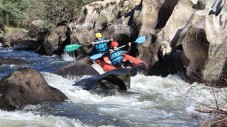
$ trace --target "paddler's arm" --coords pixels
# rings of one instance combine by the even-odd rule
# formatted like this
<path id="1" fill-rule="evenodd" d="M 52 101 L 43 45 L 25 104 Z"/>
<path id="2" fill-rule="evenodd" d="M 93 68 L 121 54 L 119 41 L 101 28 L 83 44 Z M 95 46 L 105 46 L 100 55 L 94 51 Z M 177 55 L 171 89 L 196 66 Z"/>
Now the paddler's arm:
<path id="1" fill-rule="evenodd" d="M 128 45 L 129 47 L 127 53 L 129 53 L 131 49 L 131 42 L 129 42 Z"/>
<path id="2" fill-rule="evenodd" d="M 128 47 L 129 47 L 127 51 L 122 51 L 123 54 L 126 54 L 124 53 L 128 54 L 130 52 L 131 48 L 131 42 L 128 43 Z"/>

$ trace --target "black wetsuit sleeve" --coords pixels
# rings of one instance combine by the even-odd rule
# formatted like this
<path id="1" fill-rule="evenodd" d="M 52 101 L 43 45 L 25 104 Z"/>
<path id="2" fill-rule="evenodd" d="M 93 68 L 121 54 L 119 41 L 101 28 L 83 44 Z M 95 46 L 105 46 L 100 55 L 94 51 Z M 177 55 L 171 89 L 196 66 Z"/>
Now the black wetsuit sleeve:
<path id="1" fill-rule="evenodd" d="M 122 51 L 123 54 L 128 54 L 130 52 L 131 48 L 131 46 L 128 46 L 128 50 L 127 51 L 123 50 Z"/>

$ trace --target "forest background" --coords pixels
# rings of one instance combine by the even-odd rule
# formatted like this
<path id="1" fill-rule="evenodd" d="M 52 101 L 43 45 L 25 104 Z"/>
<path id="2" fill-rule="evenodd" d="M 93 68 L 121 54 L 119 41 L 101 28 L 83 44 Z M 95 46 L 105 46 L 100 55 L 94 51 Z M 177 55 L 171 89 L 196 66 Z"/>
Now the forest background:
<path id="1" fill-rule="evenodd" d="M 79 17 L 81 8 L 85 5 L 95 1 L 98 1 L 96 0 L 0 0 L 0 34 L 3 35 L 8 33 L 9 28 L 21 28 L 25 29 L 28 28 L 32 21 L 37 20 L 41 20 L 45 22 L 45 28 L 48 28 L 50 31 L 56 27 L 56 25 L 64 23 L 69 23 L 76 20 Z M 16 29 L 19 30 L 21 29 Z"/>

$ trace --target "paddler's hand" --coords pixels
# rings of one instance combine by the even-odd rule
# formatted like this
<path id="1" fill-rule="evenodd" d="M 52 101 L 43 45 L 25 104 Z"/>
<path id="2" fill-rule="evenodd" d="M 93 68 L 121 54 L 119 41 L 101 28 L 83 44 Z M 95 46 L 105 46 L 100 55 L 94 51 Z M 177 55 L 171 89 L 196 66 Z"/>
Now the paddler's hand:
<path id="1" fill-rule="evenodd" d="M 110 49 L 110 50 L 111 55 L 114 51 L 113 49 Z"/>
<path id="2" fill-rule="evenodd" d="M 129 41 L 128 46 L 131 47 L 131 42 L 130 43 Z"/>
<path id="3" fill-rule="evenodd" d="M 110 41 L 113 41 L 113 38 L 111 38 Z"/>
<path id="4" fill-rule="evenodd" d="M 93 42 L 89 43 L 94 46 L 95 44 L 95 42 Z"/>

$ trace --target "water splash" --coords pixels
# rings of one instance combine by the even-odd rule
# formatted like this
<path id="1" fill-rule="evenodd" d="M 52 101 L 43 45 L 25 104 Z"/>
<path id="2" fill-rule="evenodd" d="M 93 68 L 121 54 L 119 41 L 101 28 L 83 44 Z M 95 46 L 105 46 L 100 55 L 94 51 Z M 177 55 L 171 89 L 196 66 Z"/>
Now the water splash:
<path id="1" fill-rule="evenodd" d="M 70 119 L 63 117 L 51 116 L 46 116 L 34 115 L 33 113 L 29 112 L 20 111 L 10 112 L 0 110 L 0 126 L 3 127 L 22 127 L 20 126 L 27 127 L 48 127 L 93 127 L 90 125 L 88 125 L 81 122 L 80 120 Z"/>
<path id="2" fill-rule="evenodd" d="M 192 126 L 198 126 L 199 120 L 205 116 L 203 114 L 199 113 L 194 110 L 196 105 L 191 103 L 190 101 L 185 100 L 183 95 L 187 94 L 192 97 L 199 100 L 206 97 L 211 93 L 205 90 L 199 90 L 201 89 L 200 85 L 193 90 L 189 92 L 188 89 L 190 89 L 191 85 L 185 82 L 177 76 L 173 75 L 169 75 L 168 77 L 164 78 L 157 76 L 152 76 L 138 75 L 131 78 L 131 89 L 128 91 L 132 93 L 117 94 L 109 96 L 105 96 L 102 94 L 84 90 L 80 87 L 72 86 L 76 80 L 82 79 L 76 78 L 73 80 L 66 79 L 54 74 L 49 73 L 45 73 L 44 76 L 50 85 L 59 89 L 66 94 L 70 101 L 77 105 L 80 104 L 91 105 L 95 105 L 96 109 L 92 109 L 99 114 L 107 115 L 119 119 L 126 121 L 128 125 L 143 126 L 185 126 L 189 124 Z M 193 119 L 190 115 L 196 116 L 198 119 Z M 198 90 L 200 92 L 198 95 Z M 197 83 L 194 84 L 197 85 Z"/>
<path id="3" fill-rule="evenodd" d="M 74 52 L 69 52 L 69 53 L 65 51 L 62 53 L 62 57 L 64 61 L 75 61 L 76 59 L 75 60 L 75 56 Z"/>

